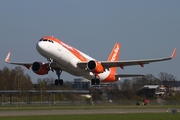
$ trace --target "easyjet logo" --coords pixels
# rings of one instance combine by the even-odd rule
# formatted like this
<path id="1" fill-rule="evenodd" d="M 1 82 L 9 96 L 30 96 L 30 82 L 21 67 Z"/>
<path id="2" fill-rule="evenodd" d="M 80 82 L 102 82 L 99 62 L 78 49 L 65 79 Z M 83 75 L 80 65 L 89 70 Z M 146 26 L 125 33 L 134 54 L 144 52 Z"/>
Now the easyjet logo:
<path id="1" fill-rule="evenodd" d="M 114 50 L 114 55 L 113 53 L 112 57 L 110 61 L 115 61 L 117 55 L 119 50 L 119 45 L 117 45 L 117 46 Z"/>

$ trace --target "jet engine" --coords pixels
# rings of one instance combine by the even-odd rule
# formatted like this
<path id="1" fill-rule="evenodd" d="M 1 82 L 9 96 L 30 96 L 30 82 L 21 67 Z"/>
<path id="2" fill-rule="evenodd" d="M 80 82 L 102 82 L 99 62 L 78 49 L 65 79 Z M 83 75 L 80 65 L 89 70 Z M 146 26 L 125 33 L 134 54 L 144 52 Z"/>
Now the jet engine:
<path id="1" fill-rule="evenodd" d="M 32 68 L 33 72 L 39 75 L 43 75 L 48 74 L 48 72 L 47 65 L 42 63 L 43 62 L 35 62 L 32 64 Z"/>
<path id="2" fill-rule="evenodd" d="M 98 73 L 97 74 L 105 72 L 104 71 L 104 67 L 101 65 L 102 64 L 97 61 L 91 60 L 87 63 L 87 66 L 88 70 L 94 73 Z"/>

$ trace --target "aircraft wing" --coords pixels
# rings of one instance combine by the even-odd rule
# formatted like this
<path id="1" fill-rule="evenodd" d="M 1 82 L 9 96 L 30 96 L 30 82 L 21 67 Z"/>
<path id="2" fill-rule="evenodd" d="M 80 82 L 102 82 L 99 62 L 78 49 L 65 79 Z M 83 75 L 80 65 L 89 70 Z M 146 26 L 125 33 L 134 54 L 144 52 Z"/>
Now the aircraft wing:
<path id="1" fill-rule="evenodd" d="M 106 69 L 113 67 L 119 67 L 123 69 L 125 69 L 123 68 L 127 66 L 140 65 L 142 67 L 144 67 L 144 64 L 148 64 L 152 62 L 156 62 L 170 60 L 174 58 L 176 52 L 176 48 L 175 48 L 171 56 L 170 57 L 162 58 L 150 59 L 138 60 L 134 60 L 118 61 L 100 61 L 101 65 Z M 89 62 L 82 62 L 78 63 L 79 66 L 83 68 L 86 68 L 87 67 L 87 63 Z"/>
<path id="2" fill-rule="evenodd" d="M 26 63 L 16 62 L 12 62 L 8 61 L 10 60 L 10 53 L 11 55 L 10 51 L 7 55 L 6 59 L 5 60 L 6 63 L 12 64 L 25 66 L 27 69 L 31 69 L 29 68 L 31 67 L 33 63 Z"/>
<path id="3" fill-rule="evenodd" d="M 10 51 L 7 55 L 7 56 L 5 60 L 6 63 L 17 65 L 21 65 L 27 67 L 25 68 L 30 69 L 33 63 L 19 62 L 10 62 L 10 53 L 11 55 Z M 49 65 L 53 68 L 58 68 L 56 64 L 53 62 Z M 50 63 L 46 62 L 42 62 L 42 64 L 47 64 L 47 65 Z"/>

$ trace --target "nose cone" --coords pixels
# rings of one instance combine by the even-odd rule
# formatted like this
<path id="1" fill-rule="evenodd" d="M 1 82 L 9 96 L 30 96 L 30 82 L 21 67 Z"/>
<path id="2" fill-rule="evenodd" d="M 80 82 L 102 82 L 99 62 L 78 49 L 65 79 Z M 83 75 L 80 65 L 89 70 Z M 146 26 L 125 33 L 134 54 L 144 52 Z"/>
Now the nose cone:
<path id="1" fill-rule="evenodd" d="M 38 52 L 44 51 L 45 48 L 42 42 L 38 42 L 36 45 L 36 48 Z"/>
<path id="2" fill-rule="evenodd" d="M 36 45 L 36 47 L 37 51 L 41 54 L 47 53 L 51 52 L 49 51 L 49 47 L 48 43 L 41 41 L 39 41 Z"/>

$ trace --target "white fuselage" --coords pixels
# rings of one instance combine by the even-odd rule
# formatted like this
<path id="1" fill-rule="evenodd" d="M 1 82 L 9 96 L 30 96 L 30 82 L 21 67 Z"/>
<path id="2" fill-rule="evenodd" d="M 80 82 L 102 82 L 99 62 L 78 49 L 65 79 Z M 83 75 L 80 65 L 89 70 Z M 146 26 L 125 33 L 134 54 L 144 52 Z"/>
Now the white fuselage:
<path id="1" fill-rule="evenodd" d="M 48 59 L 49 58 L 53 59 L 53 60 L 61 70 L 65 71 L 73 75 L 77 76 L 81 76 L 87 79 L 92 80 L 90 79 L 94 78 L 94 74 L 91 72 L 83 69 L 77 66 L 77 63 L 82 61 L 72 53 L 73 51 L 74 50 L 78 51 L 79 53 L 89 61 L 90 60 L 94 60 L 94 59 L 78 50 L 64 43 L 62 44 L 55 42 L 43 41 L 39 41 L 36 46 L 37 51 L 44 57 Z M 106 79 L 110 73 L 111 72 L 107 70 L 100 74 L 98 74 L 98 76 L 100 81 L 102 81 Z M 70 51 L 71 49 L 72 51 Z"/>

